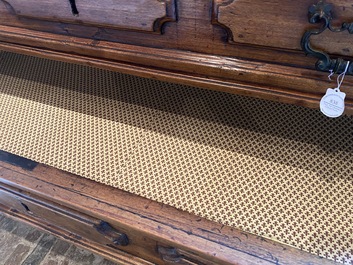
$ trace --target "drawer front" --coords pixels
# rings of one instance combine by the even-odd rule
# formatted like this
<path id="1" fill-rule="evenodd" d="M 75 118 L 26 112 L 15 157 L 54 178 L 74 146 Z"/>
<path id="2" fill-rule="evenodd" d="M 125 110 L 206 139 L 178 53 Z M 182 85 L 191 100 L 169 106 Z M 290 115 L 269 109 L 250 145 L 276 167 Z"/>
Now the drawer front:
<path id="1" fill-rule="evenodd" d="M 50 0 L 7 0 L 8 10 L 10 10 L 18 16 L 56 22 L 60 22 L 87 25 L 98 27 L 116 28 L 121 29 L 142 31 L 151 32 L 160 32 L 162 24 L 167 21 L 174 21 L 176 16 L 175 13 L 175 5 L 174 0 L 167 0 L 163 1 L 153 0 L 137 0 L 133 1 L 129 0 L 102 0 L 98 1 L 84 0 L 66 0 L 62 1 Z"/>
<path id="2" fill-rule="evenodd" d="M 37 221 L 32 223 L 43 223 L 42 227 L 49 228 L 51 232 L 57 228 L 67 231 L 75 241 L 88 242 L 98 245 L 110 251 L 123 251 L 148 261 L 157 264 L 183 264 L 187 265 L 204 264 L 215 264 L 204 259 L 195 254 L 170 246 L 161 245 L 158 241 L 145 237 L 141 233 L 130 228 L 122 228 L 109 223 L 78 212 L 59 205 L 31 198 L 27 196 L 22 196 L 0 188 L 0 205 L 4 206 L 21 218 L 21 214 L 27 216 L 26 220 L 31 222 L 31 218 Z M 142 262 L 141 264 L 147 264 Z"/>
<path id="3" fill-rule="evenodd" d="M 285 1 L 271 0 L 267 1 L 257 0 L 240 0 L 236 1 L 222 0 L 214 0 L 213 22 L 227 29 L 229 42 L 235 44 L 258 46 L 264 46 L 279 49 L 302 51 L 301 44 L 301 40 L 306 30 L 322 27 L 322 22 L 314 25 L 310 24 L 308 19 L 309 7 L 318 4 L 319 0 L 301 0 L 293 1 L 289 0 Z M 353 56 L 353 49 L 350 48 L 353 38 L 347 31 L 340 33 L 333 33 L 327 30 L 323 33 L 313 37 L 311 42 L 313 47 L 325 50 L 327 53 Z M 335 26 L 340 27 L 343 22 L 353 22 L 353 11 L 352 2 L 348 0 L 331 0 L 332 7 L 333 21 Z"/>

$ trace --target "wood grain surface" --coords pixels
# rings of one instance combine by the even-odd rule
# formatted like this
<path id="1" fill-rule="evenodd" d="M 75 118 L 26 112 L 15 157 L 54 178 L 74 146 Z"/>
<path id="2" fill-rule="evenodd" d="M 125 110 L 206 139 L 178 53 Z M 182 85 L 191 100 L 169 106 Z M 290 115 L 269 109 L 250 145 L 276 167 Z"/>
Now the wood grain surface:
<path id="1" fill-rule="evenodd" d="M 176 16 L 174 2 L 173 0 L 162 1 L 152 0 L 142 0 L 132 1 L 126 0 L 122 1 L 102 0 L 98 2 L 86 0 L 76 1 L 72 0 L 71 5 L 69 1 L 42 0 L 37 1 L 7 0 L 7 7 L 14 12 L 17 16 L 43 20 L 88 25 L 99 27 L 117 28 L 131 30 L 148 31 L 152 32 L 156 31 L 160 32 L 161 21 L 174 21 Z"/>
<path id="2" fill-rule="evenodd" d="M 19 16 L 5 0 L 0 3 L 0 48 L 6 50 L 70 62 L 86 64 L 116 71 L 167 81 L 191 85 L 210 89 L 256 97 L 314 108 L 319 108 L 319 101 L 329 87 L 336 86 L 335 75 L 331 81 L 327 78 L 328 73 L 315 70 L 316 58 L 307 56 L 298 47 L 301 36 L 306 30 L 318 26 L 309 24 L 307 16 L 308 7 L 317 1 L 259 1 L 255 0 L 227 1 L 203 1 L 149 1 L 165 5 L 167 15 L 153 23 L 156 31 L 164 34 L 149 34 L 143 31 L 126 31 L 132 24 L 127 23 L 125 30 L 83 23 L 56 22 Z M 343 55 L 345 59 L 351 60 L 350 44 L 353 37 L 347 33 L 327 33 L 312 40 L 314 46 L 337 55 Z M 348 0 L 333 0 L 335 23 L 339 24 L 343 21 L 350 21 L 353 16 L 353 10 Z M 353 77 L 347 76 L 344 82 L 344 91 L 347 95 L 346 100 L 346 114 L 353 114 Z M 139 21 L 145 13 L 157 18 L 155 4 L 150 4 L 138 10 L 135 21 Z M 131 11 L 136 2 L 129 2 Z M 22 5 L 28 2 L 12 0 Z M 174 13 L 176 22 L 171 22 Z M 26 8 L 27 12 L 31 12 L 32 8 Z"/>
<path id="3" fill-rule="evenodd" d="M 312 28 L 320 28 L 322 24 L 313 25 L 309 24 L 308 17 L 308 10 L 310 6 L 317 3 L 319 1 L 298 0 L 300 1 L 284 1 L 272 0 L 268 1 L 256 0 L 244 0 L 236 1 L 214 0 L 214 22 L 222 25 L 227 28 L 229 36 L 229 40 L 236 45 L 240 43 L 250 45 L 266 46 L 274 48 L 283 49 L 301 50 L 301 39 L 305 31 Z M 347 56 L 353 56 L 353 51 L 350 47 L 353 39 L 353 36 L 346 32 L 340 34 L 327 32 L 323 35 L 316 36 L 313 40 L 313 46 L 324 50 L 329 53 L 337 54 Z M 344 0 L 335 0 L 329 2 L 333 5 L 334 23 L 338 26 L 344 22 L 353 22 L 353 9 L 350 1 Z"/>

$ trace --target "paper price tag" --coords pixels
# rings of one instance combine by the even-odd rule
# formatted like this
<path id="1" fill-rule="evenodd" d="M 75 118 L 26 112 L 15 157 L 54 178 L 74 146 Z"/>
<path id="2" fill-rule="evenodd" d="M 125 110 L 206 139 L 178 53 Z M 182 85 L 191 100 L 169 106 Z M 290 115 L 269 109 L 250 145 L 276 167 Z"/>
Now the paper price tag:
<path id="1" fill-rule="evenodd" d="M 337 87 L 336 89 L 328 88 L 325 95 L 323 97 L 320 102 L 320 109 L 322 113 L 328 117 L 335 118 L 341 116 L 343 113 L 345 108 L 345 104 L 344 100 L 346 96 L 345 92 L 341 92 Z"/>

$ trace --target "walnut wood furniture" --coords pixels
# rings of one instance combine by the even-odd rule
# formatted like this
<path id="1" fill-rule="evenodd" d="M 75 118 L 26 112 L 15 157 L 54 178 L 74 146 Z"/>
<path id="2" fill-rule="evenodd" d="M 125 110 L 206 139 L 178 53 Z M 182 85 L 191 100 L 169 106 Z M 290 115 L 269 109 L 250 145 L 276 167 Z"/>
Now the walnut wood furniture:
<path id="1" fill-rule="evenodd" d="M 307 42 L 315 49 L 330 54 L 332 58 L 343 58 L 346 62 L 353 55 L 351 30 L 349 22 L 353 22 L 353 11 L 350 0 L 331 0 L 331 8 L 326 15 L 318 17 L 326 9 L 315 0 L 284 1 L 240 0 L 202 0 L 198 1 L 182 0 L 158 0 L 113 1 L 67 0 L 63 1 L 45 0 L 2 0 L 0 6 L 0 49 L 77 63 L 86 64 L 131 74 L 218 90 L 318 108 L 318 103 L 328 87 L 336 86 L 335 81 L 331 82 L 327 79 L 328 74 L 315 69 L 317 58 L 305 55 L 301 42 L 307 31 L 321 28 L 325 17 L 333 18 L 332 23 L 336 28 L 346 21 L 346 28 L 339 33 L 333 33 L 327 30 L 320 34 L 314 34 Z M 353 78 L 346 78 L 346 113 L 352 113 L 353 105 Z M 342 71 L 344 64 L 339 65 L 332 63 L 325 66 L 336 72 Z M 311 18 L 313 24 L 309 24 L 308 11 L 313 4 Z"/>
<path id="2" fill-rule="evenodd" d="M 316 15 L 312 25 L 308 19 L 308 10 L 317 1 L 299 0 L 268 1 L 252 0 L 139 0 L 101 1 L 79 0 L 56 1 L 52 0 L 0 0 L 0 49 L 102 68 L 140 76 L 294 104 L 315 108 L 319 108 L 319 101 L 328 88 L 337 84 L 327 79 L 328 73 L 316 70 L 317 58 L 302 51 L 306 44 L 335 58 L 328 64 L 334 72 L 340 73 L 353 54 L 349 24 L 338 33 L 333 33 L 327 30 L 319 34 L 306 35 L 307 39 L 302 40 L 307 32 L 321 27 L 326 21 Z M 36 165 L 33 170 L 23 169 L 5 162 L 0 162 L 0 201 L 2 211 L 28 222 L 115 260 L 128 264 L 256 264 L 330 264 L 330 262 L 282 245 L 220 225 L 151 201 L 42 165 Z M 332 0 L 332 10 L 327 11 L 327 17 L 338 29 L 342 23 L 353 21 L 353 9 L 350 0 Z M 346 77 L 344 85 L 346 95 L 346 114 L 353 114 L 353 78 Z M 311 8 L 312 14 L 322 14 L 320 4 Z"/>

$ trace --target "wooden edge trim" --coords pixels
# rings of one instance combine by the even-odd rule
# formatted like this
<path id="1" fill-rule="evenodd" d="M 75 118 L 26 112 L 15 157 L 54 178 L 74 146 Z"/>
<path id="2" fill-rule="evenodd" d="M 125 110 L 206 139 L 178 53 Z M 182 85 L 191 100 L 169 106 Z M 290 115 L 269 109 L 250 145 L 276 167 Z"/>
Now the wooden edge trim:
<path id="1" fill-rule="evenodd" d="M 107 259 L 111 260 L 115 260 L 115 262 L 118 258 L 120 262 L 125 262 L 122 264 L 131 265 L 152 265 L 151 263 L 135 256 L 117 249 L 115 249 L 113 254 L 106 249 L 101 247 L 97 244 L 79 239 L 71 233 L 58 227 L 52 227 L 52 224 L 48 223 L 43 220 L 39 221 L 35 219 L 21 213 L 13 211 L 0 204 L 0 212 L 7 217 L 26 224 L 33 226 L 38 229 L 44 232 L 48 232 L 56 236 L 60 239 L 73 244 L 77 245 L 82 248 L 96 253 L 101 256 Z"/>
<path id="2" fill-rule="evenodd" d="M 228 42 L 232 43 L 233 41 L 234 43 L 234 37 L 232 32 L 229 27 L 219 22 L 219 7 L 222 6 L 226 6 L 235 1 L 233 0 L 213 0 L 212 5 L 212 14 L 211 23 L 215 25 L 217 25 L 224 29 L 227 35 Z"/>
<path id="3" fill-rule="evenodd" d="M 99 41 L 97 42 L 85 39 L 64 36 L 21 29 L 4 26 L 0 26 L 0 49 L 68 62 L 84 64 L 102 68 L 160 80 L 178 83 L 231 93 L 245 95 L 314 108 L 318 108 L 320 99 L 331 84 L 327 80 L 326 74 L 311 70 L 265 63 L 248 61 L 226 57 L 179 51 L 174 51 Z M 353 92 L 348 92 L 346 104 L 348 114 L 353 113 Z M 353 86 L 352 82 L 348 78 L 346 85 Z M 31 47 L 34 43 L 38 47 Z"/>
<path id="4" fill-rule="evenodd" d="M 166 7 L 166 15 L 163 17 L 156 19 L 156 21 L 154 23 L 153 28 L 154 32 L 163 34 L 163 27 L 165 23 L 170 22 L 176 22 L 177 20 L 177 11 L 176 4 L 175 0 L 164 0 L 163 2 L 165 3 Z"/>
<path id="5" fill-rule="evenodd" d="M 117 71 L 125 74 L 129 74 L 146 78 L 150 78 L 166 82 L 170 82 L 207 89 L 257 98 L 285 103 L 297 105 L 312 108 L 318 108 L 320 99 L 322 94 L 312 95 L 298 91 L 284 90 L 280 88 L 255 85 L 247 83 L 224 81 L 226 80 L 215 79 L 182 73 L 163 70 L 156 68 L 148 68 L 143 66 L 95 58 L 72 54 L 69 56 L 65 53 L 18 45 L 5 43 L 0 41 L 0 49 L 6 51 L 12 52 L 65 62 L 79 64 L 103 69 L 113 71 Z M 349 115 L 353 115 L 353 100 L 346 98 L 346 108 L 345 113 Z M 327 85 L 322 87 L 329 87 Z"/>

